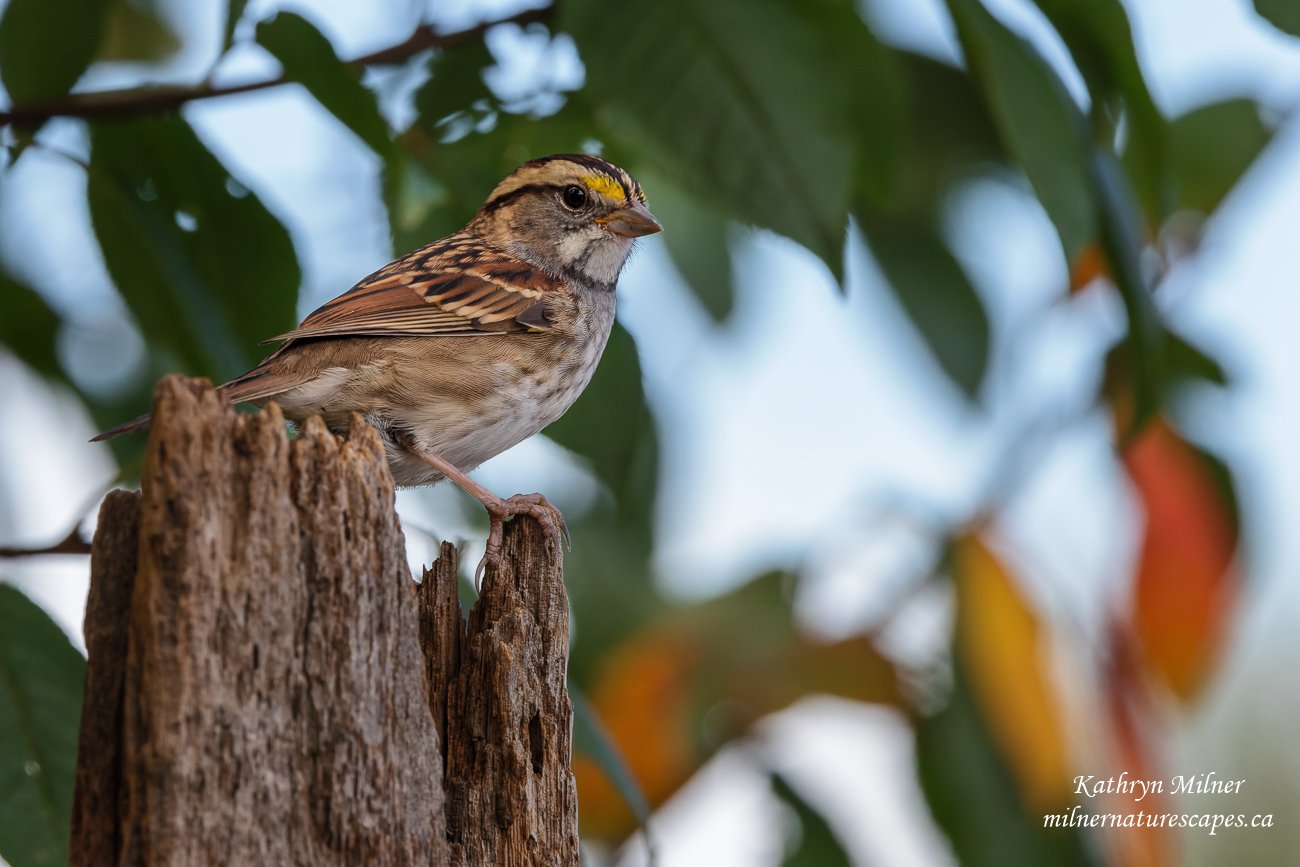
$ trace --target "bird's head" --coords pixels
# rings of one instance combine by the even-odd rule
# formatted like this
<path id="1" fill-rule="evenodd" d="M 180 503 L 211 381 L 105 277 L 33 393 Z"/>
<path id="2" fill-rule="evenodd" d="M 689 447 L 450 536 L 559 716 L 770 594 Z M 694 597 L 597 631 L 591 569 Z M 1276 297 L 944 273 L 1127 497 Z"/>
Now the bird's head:
<path id="1" fill-rule="evenodd" d="M 647 209 L 641 185 L 624 170 L 599 157 L 582 154 L 560 154 L 533 160 L 520 167 L 497 186 L 470 225 L 487 240 L 550 272 L 612 287 L 638 237 L 662 231 L 662 226 Z"/>

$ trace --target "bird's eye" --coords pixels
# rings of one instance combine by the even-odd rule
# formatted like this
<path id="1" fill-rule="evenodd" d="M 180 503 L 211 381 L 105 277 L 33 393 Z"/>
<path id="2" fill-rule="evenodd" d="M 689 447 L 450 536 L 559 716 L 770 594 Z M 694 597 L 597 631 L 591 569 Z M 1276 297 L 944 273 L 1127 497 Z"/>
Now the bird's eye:
<path id="1" fill-rule="evenodd" d="M 575 210 L 582 208 L 587 203 L 587 192 L 584 187 L 575 184 L 567 186 L 562 193 L 562 201 L 568 207 Z"/>

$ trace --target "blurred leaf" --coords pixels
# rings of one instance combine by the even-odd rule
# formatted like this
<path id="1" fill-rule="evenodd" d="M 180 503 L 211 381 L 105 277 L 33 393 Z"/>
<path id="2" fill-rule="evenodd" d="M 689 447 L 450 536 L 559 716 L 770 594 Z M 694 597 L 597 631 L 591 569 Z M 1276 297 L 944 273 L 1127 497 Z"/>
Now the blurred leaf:
<path id="1" fill-rule="evenodd" d="M 730 314 L 734 301 L 731 252 L 729 246 L 730 225 L 725 216 L 682 192 L 670 181 L 654 174 L 640 173 L 638 179 L 647 191 L 649 205 L 659 219 L 669 229 L 663 234 L 665 246 L 678 270 L 715 322 L 724 322 Z"/>
<path id="2" fill-rule="evenodd" d="M 85 662 L 59 627 L 37 606 L 14 587 L 0 584 L 0 855 L 14 867 L 26 867 L 66 865 Z"/>
<path id="3" fill-rule="evenodd" d="M 494 105 L 495 100 L 483 77 L 483 71 L 496 63 L 483 40 L 474 40 L 445 48 L 433 56 L 428 63 L 429 78 L 416 92 L 413 100 L 418 116 L 418 124 L 426 130 L 432 130 L 451 115 L 469 110 L 476 104 L 483 104 L 485 108 Z"/>
<path id="4" fill-rule="evenodd" d="M 1110 767 L 1134 780 L 1159 779 L 1163 771 L 1154 752 L 1159 739 L 1160 715 L 1151 702 L 1150 678 L 1147 674 L 1136 639 L 1131 630 L 1116 619 L 1106 625 L 1102 679 L 1102 696 L 1108 743 L 1113 757 Z M 1177 863 L 1173 854 L 1179 847 L 1178 831 L 1170 828 L 1134 827 L 1109 836 L 1106 841 L 1118 864 L 1160 865 Z M 1132 809 L 1132 794 L 1104 793 L 1097 804 L 1098 812 L 1119 812 Z M 1142 806 L 1149 815 L 1170 812 L 1172 805 L 1164 792 L 1149 791 L 1143 799 Z"/>
<path id="5" fill-rule="evenodd" d="M 1229 377 L 1220 363 L 1205 352 L 1174 332 L 1166 331 L 1164 347 L 1167 354 L 1165 366 L 1166 373 L 1172 383 L 1187 381 L 1200 381 L 1222 386 L 1229 386 Z"/>
<path id="6" fill-rule="evenodd" d="M 287 78 L 301 83 L 316 100 L 380 156 L 385 158 L 393 151 L 388 126 L 380 111 L 376 95 L 362 84 L 359 72 L 339 59 L 328 39 L 312 24 L 300 15 L 283 11 L 257 25 L 256 40 L 280 62 Z"/>
<path id="7" fill-rule="evenodd" d="M 773 771 L 770 776 L 774 794 L 793 811 L 798 823 L 793 839 L 787 842 L 787 850 L 782 861 L 782 867 L 835 867 L 839 865 L 851 867 L 852 863 L 842 844 L 826 819 L 804 800 L 782 775 Z"/>
<path id="8" fill-rule="evenodd" d="M 852 189 L 853 149 L 845 115 L 851 109 L 850 88 L 826 86 L 842 77 L 824 48 L 818 28 L 796 7 L 774 0 L 720 0 L 702 5 L 685 0 L 607 4 L 597 0 L 574 0 L 561 6 L 565 29 L 574 36 L 587 69 L 587 88 L 598 102 L 603 120 L 685 189 L 744 221 L 773 229 L 801 243 L 822 258 L 837 278 L 841 277 L 849 195 Z"/>
<path id="9" fill-rule="evenodd" d="M 658 611 L 641 629 L 623 634 L 616 644 L 601 651 L 597 667 L 588 678 L 587 695 L 653 807 L 657 807 L 681 787 L 718 748 L 748 730 L 757 720 L 814 694 L 902 706 L 898 675 L 892 663 L 863 635 L 829 643 L 807 636 L 794 624 L 789 595 L 790 575 L 768 574 L 710 602 Z M 577 772 L 585 835 L 618 841 L 631 832 L 633 816 L 593 766 Z"/>
<path id="10" fill-rule="evenodd" d="M 1057 230 L 1068 262 L 1097 234 L 1098 217 L 1089 183 L 1085 145 L 1087 138 L 1082 116 L 1062 84 L 1032 46 L 999 23 L 978 0 L 946 0 L 970 69 L 997 124 L 1004 145 L 1024 171 Z"/>
<path id="11" fill-rule="evenodd" d="M 976 399 L 987 370 L 990 346 L 990 324 L 975 288 L 933 226 L 917 221 L 866 217 L 862 225 L 872 252 L 896 297 L 944 373 L 972 400 Z"/>
<path id="12" fill-rule="evenodd" d="M 1175 332 L 1164 329 L 1160 344 L 1164 356 L 1160 368 L 1163 374 L 1159 403 L 1166 403 L 1172 394 L 1184 385 L 1200 383 L 1222 386 L 1229 385 L 1229 376 L 1220 363 L 1204 351 Z M 1117 418 L 1117 433 L 1121 436 L 1132 428 L 1131 408 L 1132 348 L 1128 343 L 1119 343 L 1109 352 L 1106 359 L 1103 393 Z"/>
<path id="13" fill-rule="evenodd" d="M 88 188 L 91 218 L 110 274 L 152 347 L 167 349 L 184 362 L 188 373 L 223 378 L 242 373 L 264 355 L 257 342 L 291 327 L 295 319 L 295 300 L 300 273 L 290 236 L 249 190 L 232 177 L 181 119 L 98 123 L 91 128 L 92 152 Z"/>
<path id="14" fill-rule="evenodd" d="M 10 0 L 0 19 L 0 76 L 11 100 L 15 103 L 60 96 L 69 91 L 93 60 L 102 38 L 107 0 Z"/>
<path id="15" fill-rule="evenodd" d="M 222 45 L 222 54 L 233 45 L 235 30 L 241 18 L 249 0 L 226 0 L 226 15 L 224 25 Z"/>
<path id="16" fill-rule="evenodd" d="M 328 39 L 308 20 L 292 12 L 283 11 L 257 25 L 255 40 L 280 61 L 286 77 L 302 84 L 316 101 L 355 134 L 380 157 L 383 163 L 381 182 L 384 200 L 390 209 L 390 226 L 393 222 L 392 211 L 394 202 L 400 199 L 405 161 L 399 158 L 387 122 L 380 111 L 376 94 L 362 83 L 361 72 L 341 60 Z"/>
<path id="17" fill-rule="evenodd" d="M 882 204 L 890 200 L 896 191 L 905 114 L 905 92 L 898 54 L 880 42 L 866 24 L 858 10 L 860 5 L 852 0 L 802 0 L 794 5 L 817 29 L 820 46 L 833 60 L 835 73 L 845 84 L 849 101 L 846 116 L 856 148 L 857 189 L 872 202 Z"/>
<path id="18" fill-rule="evenodd" d="M 960 179 L 972 165 L 984 161 L 1007 161 L 993 120 L 972 80 L 963 71 L 931 58 L 908 52 L 898 52 L 907 112 L 896 194 L 886 211 L 916 219 L 918 215 L 933 220 L 953 182 Z"/>
<path id="19" fill-rule="evenodd" d="M 1214 103 L 1193 110 L 1172 121 L 1172 153 L 1174 170 L 1179 188 L 1180 205 L 1210 214 L 1228 194 L 1270 141 L 1272 132 L 1261 119 L 1259 107 L 1253 100 L 1243 98 Z"/>
<path id="20" fill-rule="evenodd" d="M 149 402 L 152 383 L 164 370 L 146 371 L 147 375 L 133 387 L 129 386 L 109 398 L 82 390 L 63 368 L 58 353 L 59 335 L 64 323 L 62 317 L 50 307 L 39 293 L 0 271 L 0 345 L 8 348 L 18 358 L 41 375 L 72 388 L 88 410 L 94 424 L 104 429 L 136 413 Z M 144 438 L 121 437 L 112 440 L 109 444 L 120 467 L 138 463 L 143 454 Z"/>
<path id="21" fill-rule="evenodd" d="M 1225 626 L 1231 613 L 1239 577 L 1233 564 L 1239 536 L 1235 495 L 1223 466 L 1184 440 L 1162 419 L 1152 421 L 1123 450 L 1123 460 L 1146 516 L 1134 585 L 1136 631 L 1150 666 L 1179 697 L 1191 698 L 1200 690 L 1220 653 Z"/>
<path id="22" fill-rule="evenodd" d="M 982 721 L 970 691 L 971 687 L 960 661 L 954 667 L 954 685 L 946 708 L 920 721 L 916 727 L 917 770 L 921 785 L 935 820 L 946 835 L 962 867 L 1068 867 L 1095 863 L 1076 828 L 1045 829 L 1043 815 L 1026 813 L 1019 802 L 1015 785 Z"/>
<path id="23" fill-rule="evenodd" d="M 109 0 L 104 36 L 96 59 L 111 61 L 160 61 L 173 55 L 180 48 L 180 41 L 165 18 L 160 14 L 156 0 Z"/>
<path id="24" fill-rule="evenodd" d="M 1300 5 L 1293 0 L 1254 0 L 1254 5 L 1258 14 L 1280 30 L 1293 36 L 1300 36 Z"/>
<path id="25" fill-rule="evenodd" d="M 708 757 L 699 745 L 693 691 L 695 674 L 701 650 L 690 637 L 666 629 L 631 636 L 601 659 L 599 672 L 587 690 L 592 707 L 651 807 L 660 805 L 680 787 Z M 578 788 L 583 836 L 617 842 L 626 838 L 640 822 L 627 801 L 595 762 L 589 759 L 573 763 Z"/>
<path id="26" fill-rule="evenodd" d="M 978 536 L 969 533 L 954 541 L 951 554 L 957 605 L 954 650 L 986 731 L 1013 776 L 1027 816 L 1066 809 L 1072 775 L 1063 717 L 1050 676 L 1048 649 L 1038 618 L 1007 569 Z"/>
<path id="27" fill-rule="evenodd" d="M 1125 338 L 1133 363 L 1130 380 L 1132 400 L 1130 433 L 1158 411 L 1165 375 L 1164 327 L 1153 304 L 1139 261 L 1143 245 L 1136 204 L 1117 159 L 1110 152 L 1094 148 L 1090 156 L 1089 170 L 1100 208 L 1100 239 L 1112 278 L 1123 302 L 1128 322 Z"/>
<path id="28" fill-rule="evenodd" d="M 1150 215 L 1158 223 L 1167 216 L 1173 205 L 1172 179 L 1168 169 L 1168 129 L 1149 92 L 1137 57 L 1133 35 L 1125 9 L 1120 0 L 1034 0 L 1060 35 L 1092 92 L 1094 117 L 1106 137 L 1103 145 L 1109 147 L 1119 119 L 1118 110 L 1122 105 L 1128 128 L 1126 139 L 1134 170 L 1132 176 Z"/>
<path id="29" fill-rule="evenodd" d="M 1074 294 L 1084 290 L 1097 280 L 1111 281 L 1112 277 L 1105 253 L 1098 244 L 1089 244 L 1081 250 L 1070 264 L 1068 292 Z"/>
<path id="30" fill-rule="evenodd" d="M 61 318 L 36 291 L 0 271 L 0 344 L 10 349 L 17 357 L 43 376 L 60 380 L 67 380 L 57 358 L 57 341 Z"/>
<path id="31" fill-rule="evenodd" d="M 652 814 L 650 804 L 617 745 L 611 738 L 602 721 L 580 688 L 570 683 L 569 687 L 573 708 L 573 741 L 575 774 L 587 782 L 585 788 L 590 789 L 595 783 L 584 759 L 594 764 L 606 783 L 610 784 L 636 819 L 640 831 L 645 835 L 647 847 L 653 851 L 653 836 L 649 827 Z"/>
<path id="32" fill-rule="evenodd" d="M 1024 168 L 1042 204 L 1057 227 L 1071 271 L 1093 241 L 1098 239 L 1124 304 L 1129 325 L 1126 338 L 1133 350 L 1133 419 L 1136 426 L 1156 411 L 1161 377 L 1161 327 L 1139 264 L 1144 237 L 1138 210 L 1128 181 L 1110 149 L 1094 145 L 1085 133 L 1082 116 L 1060 80 L 1033 47 L 1007 29 L 977 0 L 947 0 L 970 66 L 977 77 L 1008 148 Z M 1058 6 L 1071 0 L 1049 0 Z M 1111 15 L 1112 31 L 1120 27 Z"/>
<path id="33" fill-rule="evenodd" d="M 616 324 L 592 380 L 572 408 L 544 431 L 547 436 L 589 460 L 597 476 L 614 494 L 619 509 L 631 514 L 648 515 L 652 513 L 657 469 L 657 451 L 654 421 L 645 399 L 636 345 L 621 325 Z"/>

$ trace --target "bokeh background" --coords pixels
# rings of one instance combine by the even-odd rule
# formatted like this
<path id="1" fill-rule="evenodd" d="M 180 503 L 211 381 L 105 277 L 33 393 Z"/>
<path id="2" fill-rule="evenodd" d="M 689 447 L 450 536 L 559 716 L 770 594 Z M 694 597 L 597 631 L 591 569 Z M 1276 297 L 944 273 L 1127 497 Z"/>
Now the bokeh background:
<path id="1" fill-rule="evenodd" d="M 584 856 L 593 865 L 1288 864 L 1299 850 L 1300 574 L 1300 340 L 1300 125 L 1300 11 L 1286 0 L 792 0 L 477 2 L 10 0 L 0 11 L 0 79 L 6 92 L 0 177 L 0 725 L 0 854 L 16 867 L 63 861 L 79 701 L 86 557 L 25 553 L 89 535 L 99 497 L 139 472 L 140 438 L 88 445 L 94 431 L 145 410 L 152 381 L 168 370 L 227 379 L 261 358 L 259 344 L 394 256 L 463 225 L 498 179 L 526 158 L 563 150 L 599 151 L 637 174 L 667 232 L 644 243 L 620 282 L 619 324 L 594 383 L 564 420 L 476 472 L 498 493 L 542 490 L 565 511 L 575 540 L 565 568 L 575 616 L 572 664 Z M 437 538 L 459 541 L 476 563 L 486 529 L 479 509 L 448 486 L 398 493 L 413 566 L 433 559 Z M 1044 830 L 1044 813 L 1269 816 L 1273 827 Z M 1074 777 L 1161 779 L 1210 773 L 1244 782 L 1239 793 L 1082 796 Z"/>

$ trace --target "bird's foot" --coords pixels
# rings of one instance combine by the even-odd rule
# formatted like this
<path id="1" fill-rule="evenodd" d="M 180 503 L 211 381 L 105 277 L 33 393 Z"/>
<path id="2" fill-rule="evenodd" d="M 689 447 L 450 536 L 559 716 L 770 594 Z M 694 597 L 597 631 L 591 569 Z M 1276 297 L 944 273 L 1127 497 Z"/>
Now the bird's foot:
<path id="1" fill-rule="evenodd" d="M 515 495 L 507 499 L 496 497 L 483 503 L 488 513 L 490 525 L 485 552 L 475 571 L 475 588 L 480 589 L 487 562 L 499 563 L 503 539 L 505 522 L 519 515 L 527 515 L 535 519 L 558 546 L 562 543 L 571 551 L 571 538 L 563 515 L 539 493 Z"/>

